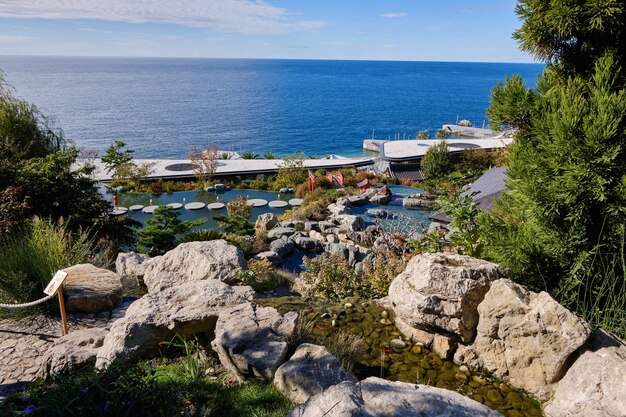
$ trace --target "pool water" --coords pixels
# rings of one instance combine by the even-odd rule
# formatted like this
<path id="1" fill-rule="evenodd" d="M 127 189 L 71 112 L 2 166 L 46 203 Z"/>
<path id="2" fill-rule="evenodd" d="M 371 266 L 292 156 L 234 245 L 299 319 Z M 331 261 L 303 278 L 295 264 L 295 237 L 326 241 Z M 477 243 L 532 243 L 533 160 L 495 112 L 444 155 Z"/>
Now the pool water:
<path id="1" fill-rule="evenodd" d="M 295 196 L 291 193 L 282 194 L 274 192 L 245 189 L 222 192 L 186 191 L 158 194 L 136 194 L 124 193 L 118 195 L 118 206 L 129 207 L 133 205 L 165 205 L 171 203 L 182 203 L 201 202 L 207 204 L 218 202 L 226 203 L 235 199 L 239 196 L 243 196 L 249 199 L 264 199 L 268 201 L 279 200 L 288 201 Z M 376 219 L 366 213 L 369 208 L 380 208 L 388 212 L 388 216 L 380 220 L 381 225 L 392 227 L 396 230 L 400 228 L 421 230 L 422 227 L 428 228 L 430 222 L 428 218 L 433 212 L 420 209 L 407 209 L 402 206 L 402 199 L 406 196 L 422 192 L 420 189 L 406 186 L 388 186 L 393 194 L 391 204 L 384 206 L 379 206 L 369 203 L 365 206 L 352 208 L 353 213 L 360 216 L 369 224 L 374 224 Z M 196 229 L 215 228 L 219 227 L 214 216 L 227 214 L 226 208 L 218 210 L 210 210 L 206 208 L 198 210 L 187 210 L 181 207 L 179 219 L 188 221 L 200 219 L 205 219 L 206 223 Z M 272 208 L 266 205 L 262 207 L 253 207 L 250 220 L 254 221 L 261 213 L 272 213 L 280 215 L 293 207 L 289 206 L 282 208 Z M 129 216 L 142 224 L 153 215 L 139 211 L 129 211 Z M 112 200 L 113 194 L 107 194 L 108 199 Z"/>

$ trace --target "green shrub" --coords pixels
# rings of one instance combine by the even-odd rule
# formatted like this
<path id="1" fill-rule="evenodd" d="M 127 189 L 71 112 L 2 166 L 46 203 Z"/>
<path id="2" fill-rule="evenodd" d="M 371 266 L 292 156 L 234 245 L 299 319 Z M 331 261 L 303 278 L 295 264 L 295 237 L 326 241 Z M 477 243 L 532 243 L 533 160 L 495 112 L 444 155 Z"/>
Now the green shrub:
<path id="1" fill-rule="evenodd" d="M 421 168 L 426 178 L 440 178 L 450 173 L 453 168 L 452 158 L 449 152 L 448 144 L 443 140 L 442 142 L 431 146 L 427 151 L 420 163 L 421 164 Z"/>
<path id="2" fill-rule="evenodd" d="M 227 203 L 227 212 L 229 217 L 236 216 L 243 217 L 241 218 L 248 219 L 252 212 L 252 206 L 249 205 L 246 197 L 240 195 L 236 199 L 232 200 Z"/>
<path id="3" fill-rule="evenodd" d="M 3 302 L 16 302 L 21 303 L 35 300 L 43 297 L 43 290 L 56 271 L 81 263 L 90 263 L 103 267 L 108 266 L 108 260 L 105 256 L 105 251 L 93 253 L 94 243 L 85 232 L 71 233 L 63 223 L 55 224 L 48 221 L 35 220 L 25 234 L 6 238 L 0 241 L 0 298 Z M 47 303 L 42 306 L 50 311 L 55 311 L 54 303 Z"/>
<path id="4" fill-rule="evenodd" d="M 346 330 L 342 329 L 338 331 L 331 333 L 329 337 L 324 340 L 324 345 L 340 362 L 342 368 L 346 371 L 351 372 L 353 369 L 359 355 L 366 346 L 365 342 L 358 336 Z"/>
<path id="5" fill-rule="evenodd" d="M 248 236 L 253 235 L 255 231 L 254 224 L 250 223 L 247 219 L 241 216 L 236 215 L 232 216 L 227 216 L 219 215 L 214 217 L 216 221 L 217 221 L 227 234 L 233 234 L 241 236 Z"/>
<path id="6" fill-rule="evenodd" d="M 222 234 L 219 230 L 213 229 L 202 229 L 204 230 L 192 231 L 184 233 L 178 241 L 177 244 L 198 241 L 209 241 L 216 240 L 224 238 Z"/>
<path id="7" fill-rule="evenodd" d="M 194 227 L 205 223 L 205 219 L 200 219 L 193 221 L 183 221 L 179 219 L 180 213 L 178 210 L 172 210 L 166 206 L 160 206 L 154 212 L 153 216 L 146 221 L 146 226 L 136 232 L 138 239 L 138 246 L 148 248 L 148 253 L 152 256 L 162 254 L 176 247 L 177 235 L 186 233 Z"/>
<path id="8" fill-rule="evenodd" d="M 387 257 L 380 255 L 376 255 L 372 262 L 365 263 L 364 267 L 364 271 L 361 277 L 361 281 L 362 285 L 361 294 L 366 293 L 369 298 L 381 298 L 387 296 L 390 284 L 406 267 L 406 261 L 395 257 Z"/>
<path id="9" fill-rule="evenodd" d="M 359 294 L 361 288 L 359 280 L 354 271 L 343 257 L 324 253 L 319 257 L 303 260 L 306 270 L 300 275 L 309 288 L 309 295 L 314 296 L 320 296 L 330 300 L 337 301 Z"/>

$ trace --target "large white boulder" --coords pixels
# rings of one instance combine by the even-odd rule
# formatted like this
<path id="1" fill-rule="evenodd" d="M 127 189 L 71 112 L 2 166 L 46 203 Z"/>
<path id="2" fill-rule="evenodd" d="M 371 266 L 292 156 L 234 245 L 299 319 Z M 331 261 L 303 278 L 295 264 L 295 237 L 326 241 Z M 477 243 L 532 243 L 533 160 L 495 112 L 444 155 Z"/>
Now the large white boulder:
<path id="1" fill-rule="evenodd" d="M 626 415 L 626 344 L 622 341 L 608 335 L 600 331 L 595 331 L 589 340 L 583 352 L 576 360 L 556 387 L 553 398 L 545 405 L 544 411 L 550 417 L 622 417 Z"/>
<path id="2" fill-rule="evenodd" d="M 38 376 L 44 378 L 50 375 L 71 372 L 80 366 L 91 362 L 95 362 L 97 353 L 109 331 L 104 328 L 90 328 L 70 332 L 70 333 L 55 340 L 52 346 L 48 348 L 45 352 L 41 362 L 41 367 Z"/>
<path id="3" fill-rule="evenodd" d="M 120 277 L 115 273 L 105 269 L 99 268 L 90 264 L 78 264 L 63 270 L 68 274 L 63 284 L 63 290 L 67 312 L 86 313 L 93 313 L 113 310 L 116 307 L 121 303 L 123 295 L 123 289 Z"/>
<path id="4" fill-rule="evenodd" d="M 467 256 L 448 253 L 420 254 L 409 261 L 405 270 L 395 278 L 390 286 L 388 299 L 394 311 L 401 320 L 410 326 L 427 330 L 441 331 L 457 335 L 464 343 L 473 340 L 478 319 L 477 307 L 489 289 L 490 283 L 498 279 L 508 277 L 510 273 L 507 269 L 492 263 Z"/>
<path id="5" fill-rule="evenodd" d="M 459 347 L 455 356 L 456 361 L 483 368 L 502 378 L 506 378 L 512 386 L 522 389 L 544 400 L 548 398 L 551 392 L 551 385 L 563 378 L 570 356 L 585 343 L 591 332 L 589 325 L 558 303 L 547 292 L 535 293 L 506 279 L 493 282 L 482 303 L 478 307 L 480 318 L 474 343 L 467 347 Z"/>
<path id="6" fill-rule="evenodd" d="M 149 256 L 132 252 L 126 253 L 119 253 L 116 259 L 115 265 L 117 274 L 123 279 L 130 278 L 134 278 L 138 280 L 138 282 L 143 282 L 143 278 L 146 266 L 148 265 Z"/>
<path id="7" fill-rule="evenodd" d="M 502 417 L 502 414 L 456 392 L 425 385 L 418 385 L 400 382 L 393 382 L 374 377 L 370 377 L 359 383 L 345 382 L 332 386 L 321 394 L 313 396 L 306 402 L 297 406 L 287 417 L 400 417 Z"/>
<path id="8" fill-rule="evenodd" d="M 250 303 L 244 303 L 221 311 L 215 330 L 215 338 L 211 343 L 214 350 L 218 355 L 222 365 L 242 378 L 253 377 L 271 381 L 277 368 L 285 361 L 288 350 L 288 343 L 293 337 L 298 313 L 290 312 L 282 316 L 273 307 L 263 307 Z"/>
<path id="9" fill-rule="evenodd" d="M 290 398 L 294 402 L 299 404 L 304 402 L 314 395 L 321 393 L 326 389 L 343 381 L 357 382 L 355 376 L 342 369 L 340 361 L 323 346 L 305 343 L 299 346 L 291 358 L 277 369 L 274 378 L 274 383 L 278 389 Z"/>
<path id="10" fill-rule="evenodd" d="M 103 343 L 102 347 L 98 352 L 96 364 L 97 368 L 104 368 L 115 362 L 121 362 L 140 357 L 147 357 L 158 354 L 160 342 L 169 341 L 176 335 L 191 336 L 198 334 L 212 334 L 221 311 L 227 307 L 245 302 L 253 297 L 254 291 L 250 286 L 232 287 L 217 280 L 204 280 L 202 281 L 193 281 L 148 294 L 133 303 L 128 309 L 124 317 L 114 322 Z"/>
<path id="11" fill-rule="evenodd" d="M 158 291 L 191 281 L 210 280 L 216 280 L 228 283 L 233 283 L 238 272 L 247 268 L 247 263 L 241 250 L 224 240 L 219 240 L 184 243 L 162 256 L 153 258 L 145 269 L 144 280 L 149 292 Z"/>

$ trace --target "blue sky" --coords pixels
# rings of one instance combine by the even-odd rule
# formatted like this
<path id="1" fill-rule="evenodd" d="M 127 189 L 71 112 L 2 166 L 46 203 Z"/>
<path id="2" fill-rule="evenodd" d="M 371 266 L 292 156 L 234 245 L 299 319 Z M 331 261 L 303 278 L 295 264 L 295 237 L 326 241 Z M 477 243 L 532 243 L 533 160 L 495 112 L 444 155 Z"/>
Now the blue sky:
<path id="1" fill-rule="evenodd" d="M 504 62 L 532 62 L 531 58 L 519 51 L 510 34 L 520 25 L 514 12 L 515 2 L 503 0 L 460 1 L 452 0 L 180 0 L 0 0 L 0 55 L 142 56 L 163 57 L 201 57 L 408 60 Z"/>

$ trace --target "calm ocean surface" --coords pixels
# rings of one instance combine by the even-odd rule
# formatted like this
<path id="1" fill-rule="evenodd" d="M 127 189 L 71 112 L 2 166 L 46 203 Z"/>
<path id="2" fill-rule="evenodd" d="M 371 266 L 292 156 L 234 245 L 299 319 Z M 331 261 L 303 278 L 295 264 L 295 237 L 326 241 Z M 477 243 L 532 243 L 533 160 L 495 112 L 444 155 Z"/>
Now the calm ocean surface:
<path id="1" fill-rule="evenodd" d="M 458 118 L 471 120 L 476 126 L 482 126 L 491 88 L 507 75 L 519 74 L 532 86 L 544 65 L 528 64 L 350 61 L 184 59 L 23 57 L 0 56 L 0 69 L 19 96 L 37 105 L 47 114 L 56 118 L 58 126 L 81 148 L 104 150 L 114 137 L 121 139 L 142 158 L 186 158 L 191 146 L 217 145 L 221 150 L 251 151 L 261 154 L 268 151 L 281 155 L 303 150 L 308 155 L 342 154 L 347 156 L 362 155 L 362 139 L 371 136 L 374 128 L 377 137 L 386 138 L 397 133 L 415 136 L 416 132 L 426 129 L 433 133 L 445 123 L 454 123 Z"/>

